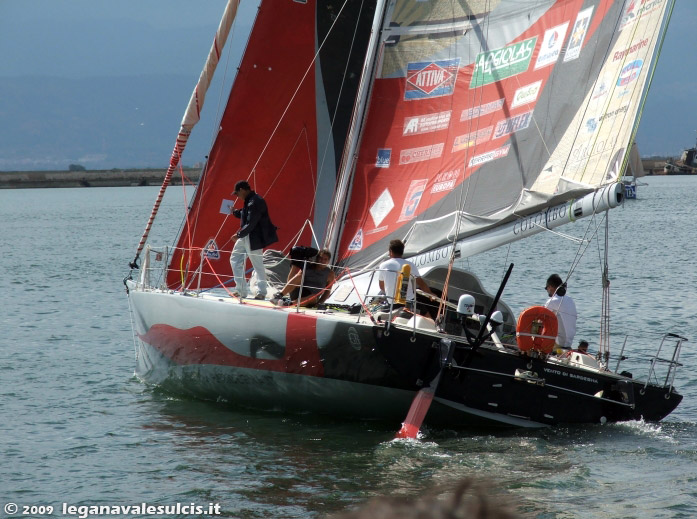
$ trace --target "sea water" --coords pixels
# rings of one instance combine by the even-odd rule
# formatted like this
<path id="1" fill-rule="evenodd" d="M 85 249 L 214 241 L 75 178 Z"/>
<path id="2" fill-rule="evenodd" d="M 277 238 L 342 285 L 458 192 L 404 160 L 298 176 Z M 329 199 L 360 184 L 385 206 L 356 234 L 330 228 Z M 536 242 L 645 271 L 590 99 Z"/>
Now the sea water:
<path id="1" fill-rule="evenodd" d="M 466 477 L 488 480 L 497 493 L 508 495 L 522 515 L 543 519 L 597 518 L 697 518 L 697 391 L 695 343 L 697 339 L 696 265 L 697 177 L 649 177 L 634 199 L 609 213 L 612 347 L 615 355 L 629 334 L 624 368 L 642 376 L 664 332 L 676 332 L 688 337 L 675 383 L 685 399 L 678 409 L 661 423 L 636 422 L 529 430 L 468 430 L 426 429 L 418 442 L 391 441 L 400 424 L 351 421 L 315 416 L 252 412 L 222 404 L 185 399 L 147 387 L 134 376 L 134 344 L 123 282 L 158 190 L 152 187 L 0 191 L 0 286 L 3 302 L 0 321 L 0 517 L 75 517 L 89 515 L 90 507 L 144 506 L 144 510 L 109 508 L 115 517 L 156 517 L 157 506 L 180 507 L 158 517 L 203 517 L 217 505 L 225 518 L 311 518 L 342 511 L 377 495 L 415 495 L 437 486 L 449 487 Z M 578 338 L 588 339 L 594 352 L 601 312 L 600 278 L 605 244 L 593 231 L 605 229 L 601 219 L 581 221 L 558 229 L 563 235 L 547 233 L 462 262 L 479 274 L 488 291 L 495 292 L 509 263 L 516 265 L 503 295 L 515 313 L 545 300 L 544 282 L 550 273 L 570 274 L 569 291 L 579 310 Z M 161 244 L 172 243 L 187 199 L 181 189 L 169 188 L 153 232 Z M 585 236 L 593 238 L 581 245 L 575 240 Z"/>

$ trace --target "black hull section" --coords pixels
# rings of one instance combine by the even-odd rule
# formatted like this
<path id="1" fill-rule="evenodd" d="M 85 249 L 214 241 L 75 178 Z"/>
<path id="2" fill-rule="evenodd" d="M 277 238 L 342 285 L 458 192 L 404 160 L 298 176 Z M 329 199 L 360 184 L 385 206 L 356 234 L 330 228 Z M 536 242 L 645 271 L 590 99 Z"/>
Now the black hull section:
<path id="1" fill-rule="evenodd" d="M 682 400 L 682 396 L 673 390 L 618 376 L 610 372 L 591 370 L 556 361 L 530 357 L 515 351 L 487 345 L 475 350 L 465 343 L 453 343 L 452 362 L 445 366 L 435 394 L 437 401 L 459 411 L 493 422 L 515 426 L 549 426 L 559 424 L 587 424 L 636 420 L 659 421 L 673 411 Z M 414 390 L 428 385 L 445 361 L 446 345 L 442 346 L 440 337 L 413 333 L 393 327 L 387 335 L 381 330 L 377 333 L 378 347 L 392 365 L 414 384 Z"/>

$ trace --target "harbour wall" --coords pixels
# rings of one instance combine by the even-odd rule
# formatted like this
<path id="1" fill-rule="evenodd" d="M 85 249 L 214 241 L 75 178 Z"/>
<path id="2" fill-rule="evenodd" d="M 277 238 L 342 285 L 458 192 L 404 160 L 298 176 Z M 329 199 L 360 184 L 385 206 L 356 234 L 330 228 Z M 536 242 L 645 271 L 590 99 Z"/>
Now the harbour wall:
<path id="1" fill-rule="evenodd" d="M 128 170 L 97 170 L 75 171 L 38 171 L 0 172 L 0 189 L 25 188 L 50 188 L 99 187 L 107 187 L 161 185 L 166 175 L 166 169 L 130 169 Z M 188 183 L 197 183 L 201 173 L 200 169 L 184 168 L 183 173 Z M 181 184 L 181 175 L 178 169 L 172 176 L 171 184 Z"/>

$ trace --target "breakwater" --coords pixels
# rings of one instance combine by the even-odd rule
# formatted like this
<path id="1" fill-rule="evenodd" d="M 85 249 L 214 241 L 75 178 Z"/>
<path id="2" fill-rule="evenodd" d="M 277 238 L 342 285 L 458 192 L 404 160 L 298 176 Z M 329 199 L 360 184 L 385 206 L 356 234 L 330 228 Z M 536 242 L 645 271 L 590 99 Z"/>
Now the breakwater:
<path id="1" fill-rule="evenodd" d="M 121 170 L 113 169 L 111 170 L 60 171 L 34 171 L 0 172 L 0 189 L 24 188 L 99 187 L 137 186 L 161 185 L 166 175 L 166 169 L 135 169 Z M 184 168 L 182 171 L 187 181 L 197 183 L 200 176 L 200 169 Z M 172 176 L 171 184 L 181 184 L 181 175 L 178 169 Z"/>

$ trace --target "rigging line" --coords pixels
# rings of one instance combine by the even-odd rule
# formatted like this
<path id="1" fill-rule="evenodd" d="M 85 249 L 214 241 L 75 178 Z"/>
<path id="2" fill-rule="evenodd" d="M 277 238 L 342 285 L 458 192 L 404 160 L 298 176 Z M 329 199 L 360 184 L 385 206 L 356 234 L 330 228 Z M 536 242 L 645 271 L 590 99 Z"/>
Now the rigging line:
<path id="1" fill-rule="evenodd" d="M 456 246 L 460 232 L 461 222 L 462 219 L 460 214 L 465 208 L 465 204 L 469 195 L 471 182 L 466 181 L 467 166 L 470 149 L 469 144 L 465 149 L 462 163 L 463 179 L 459 186 L 456 203 L 455 218 L 455 226 L 452 238 L 452 244 L 446 277 L 444 281 L 443 291 L 439 300 L 439 304 L 436 319 L 440 319 L 445 312 L 450 282 L 450 278 L 456 257 Z M 477 117 L 476 124 L 470 116 L 467 126 L 468 133 L 466 139 L 468 140 L 473 132 L 474 134 L 474 149 L 476 147 L 480 129 L 481 117 Z M 477 94 L 479 94 L 479 108 L 481 109 L 484 92 L 484 85 L 479 85 L 474 91 L 472 107 L 476 105 Z M 486 10 L 489 15 L 486 17 L 485 28 L 486 33 L 484 40 L 488 41 L 490 25 L 490 1 L 486 5 Z M 483 50 L 482 38 L 479 38 L 479 51 Z M 455 100 L 451 99 L 451 108 Z M 476 131 L 472 132 L 472 127 L 476 127 Z M 476 68 L 476 59 L 473 67 Z"/>
<path id="2" fill-rule="evenodd" d="M 585 239 L 592 224 L 595 219 L 596 213 L 594 212 L 590 219 L 589 224 L 584 235 L 584 241 L 580 244 L 575 257 L 570 268 L 567 278 L 567 281 L 571 276 L 571 275 L 575 270 L 580 263 L 580 261 L 591 242 L 593 238 L 597 235 L 600 225 L 604 222 L 607 215 L 607 211 L 605 211 L 602 217 L 588 239 Z"/>
<path id="3" fill-rule="evenodd" d="M 488 42 L 491 23 L 491 0 L 487 0 L 485 7 L 487 14 L 485 21 L 482 21 L 484 25 L 482 35 L 484 36 L 478 38 L 479 46 L 479 53 L 484 52 L 484 41 Z M 466 180 L 471 179 L 476 171 L 472 172 L 467 177 L 467 167 L 470 149 L 466 148 L 463 160 L 463 185 Z M 481 109 L 484 92 L 484 84 L 476 86 L 473 98 L 475 101 L 472 105 L 476 105 L 477 92 L 479 94 L 479 108 Z M 469 195 L 471 180 L 467 181 L 467 190 L 464 194 L 464 202 L 460 201 L 463 209 Z M 474 186 L 472 186 L 472 193 L 476 190 L 478 176 L 474 177 Z M 477 117 L 477 133 L 481 122 L 481 113 Z M 468 129 L 471 131 L 473 124 L 471 117 L 468 123 Z M 476 66 L 476 56 L 473 66 L 473 75 L 475 74 Z M 475 144 L 473 148 L 476 148 L 476 133 L 475 136 Z M 473 27 L 475 31 L 477 30 Z M 489 48 L 487 44 L 487 49 Z"/>
<path id="4" fill-rule="evenodd" d="M 551 157 L 551 152 L 546 141 L 536 118 L 534 110 L 536 103 L 533 106 L 533 112 L 531 118 L 538 133 L 540 140 L 544 147 L 547 153 L 547 157 Z M 519 87 L 522 86 L 520 80 L 520 76 L 514 76 L 514 79 Z M 540 4 L 538 1 L 533 9 L 536 10 Z M 544 87 L 546 87 L 551 82 L 548 80 Z M 527 105 L 533 104 L 528 102 Z M 550 73 L 550 77 L 554 76 Z M 556 69 L 556 62 L 554 66 Z M 523 184 L 523 188 L 525 187 Z"/>
<path id="5" fill-rule="evenodd" d="M 226 48 L 227 56 L 222 78 L 218 92 L 218 98 L 216 106 L 216 114 L 214 118 L 216 122 L 211 129 L 209 149 L 209 153 L 205 160 L 205 164 L 200 176 L 198 185 L 196 187 L 196 191 L 192 196 L 192 202 L 198 191 L 202 190 L 207 180 L 210 154 L 220 130 L 220 125 L 224 112 L 223 108 L 222 110 L 225 88 L 225 82 L 227 78 L 232 54 L 232 44 Z M 203 207 L 203 204 L 197 204 L 195 214 L 193 228 L 193 234 L 195 234 Z M 234 38 L 237 22 L 237 18 L 235 18 L 231 27 L 229 36 Z M 250 30 L 245 47 L 245 51 L 251 36 L 256 20 L 256 16 Z M 185 218 L 188 219 L 190 211 L 188 209 L 185 213 Z M 240 57 L 240 63 L 244 56 L 244 51 Z"/>
<path id="6" fill-rule="evenodd" d="M 466 166 L 469 149 L 469 145 L 465 150 L 462 166 L 463 178 L 458 190 L 455 211 L 455 226 L 452 238 L 452 245 L 447 273 L 445 278 L 437 312 L 436 321 L 444 315 L 448 298 L 450 279 L 456 257 L 456 246 L 460 232 L 461 220 L 460 212 L 464 210 L 464 204 L 469 192 L 469 181 L 465 187 Z M 477 118 L 474 140 L 476 146 L 481 118 Z M 474 100 L 478 91 L 480 92 L 479 103 L 479 107 L 481 107 L 483 95 L 483 85 L 479 89 L 475 89 Z M 467 124 L 468 133 L 466 139 L 469 139 L 473 124 L 471 117 Z M 454 95 L 449 100 L 451 111 L 451 118 L 454 101 Z M 489 26 L 487 16 L 487 32 Z M 482 47 L 480 39 L 480 51 Z M 454 17 L 454 10 L 451 15 Z M 440 159 L 442 164 L 444 159 Z M 450 47 L 452 51 L 452 43 Z"/>
<path id="7" fill-rule="evenodd" d="M 186 239 L 188 246 L 186 250 L 189 251 L 189 255 L 186 264 L 186 273 L 188 276 L 189 268 L 191 264 L 192 258 L 190 251 L 192 250 L 193 244 L 190 219 L 189 216 L 189 212 L 186 208 L 187 204 L 186 195 L 186 186 L 184 182 L 184 177 L 183 170 L 180 163 L 179 169 L 182 180 L 182 186 L 183 196 L 185 208 L 185 218 L 182 227 L 182 232 L 186 231 Z M 182 253 L 182 261 L 184 257 L 184 253 Z"/>
<path id="8" fill-rule="evenodd" d="M 307 129 L 304 124 L 302 129 L 298 135 L 295 142 L 289 152 L 284 162 L 279 168 L 270 185 L 264 193 L 263 196 L 265 197 L 271 190 L 273 186 L 280 176 L 287 163 L 289 162 L 292 155 L 302 136 L 304 136 L 307 147 L 309 161 L 310 167 L 310 177 L 313 187 L 316 191 L 316 185 L 314 175 L 314 171 L 312 171 L 311 166 L 312 166 L 311 155 L 309 147 L 309 140 L 307 136 Z"/>
<path id="9" fill-rule="evenodd" d="M 348 2 L 348 0 L 345 0 L 340 9 L 321 44 L 319 46 L 310 63 L 306 69 L 296 88 L 286 106 L 277 123 L 253 166 L 252 167 L 248 179 L 255 176 L 255 170 L 265 153 L 277 131 L 280 125 L 298 93 L 307 76 L 311 70 L 324 45 L 328 39 Z"/>
<path id="10" fill-rule="evenodd" d="M 172 175 L 180 161 L 183 152 L 186 146 L 193 127 L 198 123 L 206 92 L 209 86 L 229 32 L 230 27 L 236 15 L 240 0 L 229 0 L 224 12 L 203 69 L 186 108 L 170 159 L 170 163 L 139 244 L 134 259 L 129 265 L 131 269 L 138 268 L 138 260 L 147 240 L 164 195 L 165 189 L 169 184 Z"/>
<path id="11" fill-rule="evenodd" d="M 560 237 L 576 243 L 584 243 L 584 238 L 578 238 L 569 234 L 563 233 L 549 228 L 539 224 L 535 222 L 531 222 L 532 227 L 538 227 L 544 231 L 548 232 Z"/>
<path id="12" fill-rule="evenodd" d="M 340 88 L 338 93 L 335 107 L 330 126 L 330 131 L 325 146 L 321 161 L 318 166 L 318 173 L 317 183 L 319 183 L 320 178 L 324 173 L 324 167 L 330 144 L 332 140 L 329 136 L 333 136 L 333 131 L 339 109 L 340 102 L 345 84 L 350 61 L 355 41 L 360 20 L 364 5 L 364 1 L 362 0 L 360 6 L 359 12 L 358 12 L 350 46 L 349 47 Z M 316 192 L 309 211 L 313 211 L 316 200 Z M 334 191 L 332 194 L 332 198 L 335 196 L 337 187 L 335 181 Z"/>

